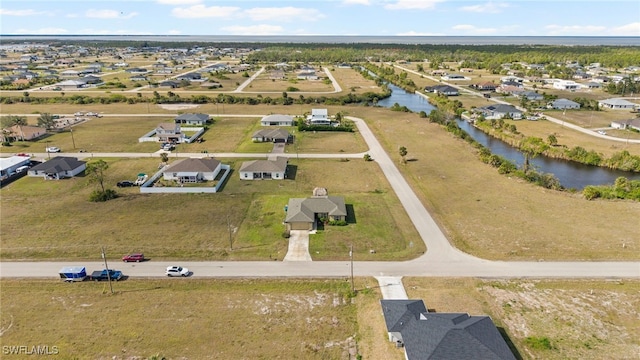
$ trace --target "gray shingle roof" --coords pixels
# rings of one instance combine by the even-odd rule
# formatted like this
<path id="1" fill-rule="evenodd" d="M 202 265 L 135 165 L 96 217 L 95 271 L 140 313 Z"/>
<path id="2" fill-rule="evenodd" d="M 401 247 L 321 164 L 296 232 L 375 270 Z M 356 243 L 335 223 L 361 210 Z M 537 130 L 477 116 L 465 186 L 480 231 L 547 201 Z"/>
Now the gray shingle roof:
<path id="1" fill-rule="evenodd" d="M 244 162 L 240 168 L 239 172 L 283 172 L 286 170 L 288 159 L 284 157 L 278 157 L 275 161 L 271 160 L 256 160 Z"/>
<path id="2" fill-rule="evenodd" d="M 300 198 L 291 198 L 288 203 L 287 212 L 285 223 L 294 222 L 310 222 L 314 220 L 317 213 L 326 213 L 331 216 L 347 216 L 346 206 L 343 197 L 331 196 L 327 196 L 325 197 L 312 197 L 304 199 Z"/>
<path id="3" fill-rule="evenodd" d="M 162 172 L 166 173 L 179 172 L 196 172 L 200 173 L 207 172 L 213 172 L 219 165 L 221 161 L 211 158 L 206 158 L 202 159 L 196 158 L 187 158 L 174 163 L 167 168 L 167 169 Z"/>
<path id="4" fill-rule="evenodd" d="M 187 114 L 182 114 L 176 117 L 175 120 L 184 121 L 208 121 L 210 117 L 209 116 L 208 114 L 196 113 L 185 113 Z"/>
<path id="5" fill-rule="evenodd" d="M 421 300 L 380 300 L 389 332 L 400 332 L 404 344 L 407 358 L 411 360 L 462 359 L 511 360 L 515 358 L 489 316 L 472 316 L 462 313 L 431 313 L 427 312 Z"/>
<path id="6" fill-rule="evenodd" d="M 52 173 L 56 174 L 65 171 L 71 171 L 85 164 L 87 162 L 81 161 L 74 157 L 61 157 L 56 157 L 45 162 L 37 165 L 31 168 L 30 171 L 42 171 L 46 173 Z"/>
<path id="7" fill-rule="evenodd" d="M 252 138 L 259 138 L 278 139 L 288 140 L 290 134 L 287 130 L 278 128 L 274 128 L 276 129 L 262 129 L 255 132 L 252 136 Z"/>

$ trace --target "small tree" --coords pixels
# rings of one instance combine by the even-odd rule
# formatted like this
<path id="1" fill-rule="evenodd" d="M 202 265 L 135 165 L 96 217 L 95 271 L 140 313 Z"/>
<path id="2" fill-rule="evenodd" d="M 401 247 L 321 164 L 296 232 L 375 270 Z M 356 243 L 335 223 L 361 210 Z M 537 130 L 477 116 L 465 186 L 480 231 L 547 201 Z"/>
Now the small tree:
<path id="1" fill-rule="evenodd" d="M 115 198 L 117 195 L 114 190 L 110 189 L 105 189 L 104 183 L 106 178 L 106 171 L 109 166 L 107 162 L 103 160 L 96 160 L 88 163 L 85 171 L 91 182 L 96 182 L 100 185 L 100 190 L 97 190 L 92 193 L 89 200 L 96 202 L 103 202 Z"/>
<path id="2" fill-rule="evenodd" d="M 373 160 L 371 156 L 367 153 L 365 153 L 363 159 L 364 157 L 364 160 L 368 162 L 368 161 L 372 161 Z"/>
<path id="3" fill-rule="evenodd" d="M 558 141 L 555 135 L 554 134 L 550 134 L 547 138 L 547 141 L 550 146 L 556 146 L 558 143 Z"/>
<path id="4" fill-rule="evenodd" d="M 166 164 L 168 161 L 168 154 L 166 152 L 162 152 L 160 155 L 162 162 Z"/>
<path id="5" fill-rule="evenodd" d="M 53 117 L 50 113 L 43 113 L 39 116 L 38 121 L 38 126 L 41 126 L 47 129 L 51 129 L 55 127 L 55 121 Z"/>
<path id="6" fill-rule="evenodd" d="M 547 150 L 549 146 L 540 138 L 534 137 L 526 137 L 519 147 L 524 156 L 524 161 L 523 170 L 525 174 L 529 170 L 530 160 L 543 153 Z"/>
<path id="7" fill-rule="evenodd" d="M 406 148 L 407 147 L 401 146 L 399 149 L 399 153 L 402 158 L 402 162 L 405 163 L 406 163 L 406 156 L 408 152 Z"/>

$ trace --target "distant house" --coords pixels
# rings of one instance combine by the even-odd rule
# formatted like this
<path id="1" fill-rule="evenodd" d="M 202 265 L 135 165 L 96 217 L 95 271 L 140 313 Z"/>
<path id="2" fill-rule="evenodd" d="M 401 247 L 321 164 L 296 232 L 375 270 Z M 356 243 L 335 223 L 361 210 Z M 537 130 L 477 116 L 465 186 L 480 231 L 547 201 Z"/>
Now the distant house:
<path id="1" fill-rule="evenodd" d="M 65 157 L 59 156 L 37 165 L 29 169 L 27 175 L 31 177 L 42 177 L 46 180 L 58 180 L 64 178 L 71 178 L 83 172 L 86 168 L 86 162 L 80 161 L 74 157 Z"/>
<path id="2" fill-rule="evenodd" d="M 314 70 L 309 70 L 311 71 L 303 71 L 298 73 L 297 75 L 297 79 L 306 80 L 318 80 L 319 77 L 318 76 Z"/>
<path id="3" fill-rule="evenodd" d="M 620 98 L 611 98 L 613 99 L 600 100 L 598 103 L 600 108 L 607 108 L 616 110 L 627 109 L 633 109 L 637 106 L 639 106 L 639 105 Z"/>
<path id="4" fill-rule="evenodd" d="M 133 74 L 144 74 L 148 72 L 148 70 L 143 68 L 131 68 L 124 71 Z"/>
<path id="5" fill-rule="evenodd" d="M 275 80 L 281 80 L 285 78 L 285 72 L 282 70 L 277 69 L 270 72 L 270 79 Z"/>
<path id="6" fill-rule="evenodd" d="M 188 113 L 184 114 L 181 114 L 175 118 L 175 122 L 179 124 L 191 125 L 198 126 L 204 126 L 209 122 L 210 118 L 209 114 L 197 113 Z"/>
<path id="7" fill-rule="evenodd" d="M 448 96 L 455 96 L 459 95 L 459 93 L 458 89 L 449 85 L 437 85 L 435 86 L 430 86 L 425 88 L 425 91 L 441 94 Z"/>
<path id="8" fill-rule="evenodd" d="M 79 71 L 73 70 L 67 70 L 60 72 L 60 76 L 67 77 L 78 77 L 79 75 Z"/>
<path id="9" fill-rule="evenodd" d="M 261 120 L 261 126 L 294 126 L 295 122 L 293 116 L 287 115 L 274 114 L 265 116 Z"/>
<path id="10" fill-rule="evenodd" d="M 517 93 L 518 96 L 522 98 L 525 98 L 530 101 L 538 101 L 543 100 L 544 96 L 540 94 L 533 91 L 525 91 Z"/>
<path id="11" fill-rule="evenodd" d="M 611 122 L 610 126 L 615 129 L 632 129 L 640 131 L 640 118 L 632 118 L 634 119 L 620 120 Z"/>
<path id="12" fill-rule="evenodd" d="M 143 75 L 134 75 L 130 77 L 131 82 L 132 81 L 136 81 L 135 82 L 141 81 L 145 82 L 148 81 L 147 77 Z"/>
<path id="13" fill-rule="evenodd" d="M 476 111 L 481 113 L 486 119 L 500 119 L 508 117 L 515 120 L 521 119 L 523 113 L 515 107 L 511 105 L 499 104 L 494 104 L 483 107 L 476 108 Z"/>
<path id="14" fill-rule="evenodd" d="M 496 85 L 492 82 L 482 82 L 484 83 L 479 83 L 471 86 L 477 90 L 484 91 L 495 91 L 496 89 Z"/>
<path id="15" fill-rule="evenodd" d="M 264 179 L 281 180 L 285 178 L 288 161 L 287 157 L 279 157 L 275 160 L 256 160 L 244 162 L 243 163 L 239 170 L 239 175 L 241 180 L 255 180 Z"/>
<path id="16" fill-rule="evenodd" d="M 287 130 L 278 128 L 272 129 L 266 128 L 268 129 L 262 129 L 255 132 L 252 136 L 252 141 L 257 142 L 264 142 L 285 143 L 289 143 L 291 138 L 290 134 Z"/>
<path id="17" fill-rule="evenodd" d="M 181 80 L 192 81 L 200 81 L 204 80 L 201 74 L 197 72 L 193 72 L 185 74 L 176 77 L 176 80 L 183 81 Z"/>
<path id="18" fill-rule="evenodd" d="M 82 77 L 82 81 L 86 82 L 85 83 L 85 84 L 94 85 L 102 84 L 104 81 L 99 77 L 89 75 L 87 76 Z"/>
<path id="19" fill-rule="evenodd" d="M 470 80 L 470 78 L 459 74 L 447 74 L 443 76 L 442 75 L 441 79 L 447 81 L 466 80 Z"/>
<path id="20" fill-rule="evenodd" d="M 172 164 L 167 168 L 162 171 L 164 180 L 173 180 L 182 183 L 194 183 L 206 181 L 214 181 L 221 169 L 221 163 L 219 160 L 211 158 L 188 158 L 186 159 L 180 160 Z"/>
<path id="21" fill-rule="evenodd" d="M 285 224 L 288 230 L 313 230 L 318 220 L 322 219 L 326 219 L 330 221 L 335 221 L 346 220 L 347 213 L 344 198 L 336 196 L 328 196 L 325 189 L 314 189 L 314 196 L 307 198 L 290 198 L 286 210 Z"/>
<path id="22" fill-rule="evenodd" d="M 580 84 L 570 80 L 556 80 L 558 81 L 554 81 L 552 86 L 554 89 L 565 90 L 573 91 L 578 89 L 580 88 Z"/>
<path id="23" fill-rule="evenodd" d="M 589 89 L 598 89 L 602 87 L 600 83 L 593 81 L 589 81 L 591 82 L 587 82 L 583 84 L 581 85 Z"/>
<path id="24" fill-rule="evenodd" d="M 70 90 L 83 88 L 87 86 L 87 83 L 82 79 L 78 79 L 80 80 L 66 80 L 55 84 L 55 85 L 63 90 Z"/>
<path id="25" fill-rule="evenodd" d="M 179 123 L 162 123 L 157 126 L 155 130 L 156 132 L 156 136 L 160 142 L 176 143 L 180 143 L 184 137 L 184 134 L 181 133 L 181 128 Z"/>
<path id="26" fill-rule="evenodd" d="M 463 313 L 442 313 L 428 312 L 422 300 L 380 300 L 389 339 L 399 348 L 404 348 L 406 360 L 460 359 L 511 360 L 517 359 L 489 316 L 473 316 Z"/>
<path id="27" fill-rule="evenodd" d="M 24 141 L 28 141 L 33 140 L 45 135 L 48 132 L 45 128 L 33 126 L 25 125 L 20 126 L 18 125 L 13 125 L 13 126 L 3 129 L 3 133 L 2 137 L 4 137 L 4 134 L 10 134 L 10 136 L 17 140 Z"/>
<path id="28" fill-rule="evenodd" d="M 331 125 L 331 122 L 329 118 L 327 109 L 312 109 L 312 111 L 310 115 L 308 115 L 307 120 L 310 125 Z"/>
<path id="29" fill-rule="evenodd" d="M 176 81 L 172 80 L 166 80 L 159 83 L 160 88 L 161 87 L 178 88 L 180 85 L 180 83 Z"/>
<path id="30" fill-rule="evenodd" d="M 549 103 L 548 107 L 552 108 L 553 109 L 563 110 L 568 109 L 580 109 L 580 104 L 576 102 L 566 99 L 557 99 L 550 103 Z"/>

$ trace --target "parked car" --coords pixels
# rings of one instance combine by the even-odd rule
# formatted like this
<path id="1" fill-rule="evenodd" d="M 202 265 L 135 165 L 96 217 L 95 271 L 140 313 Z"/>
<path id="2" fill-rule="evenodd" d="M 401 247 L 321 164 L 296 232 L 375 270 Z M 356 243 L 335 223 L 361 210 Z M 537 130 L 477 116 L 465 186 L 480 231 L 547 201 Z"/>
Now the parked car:
<path id="1" fill-rule="evenodd" d="M 110 270 L 105 269 L 103 270 L 95 271 L 89 276 L 90 280 L 97 281 L 105 281 L 110 279 L 113 281 L 118 281 L 122 279 L 123 275 L 121 271 L 117 270 L 109 269 Z"/>
<path id="2" fill-rule="evenodd" d="M 61 149 L 57 147 L 53 146 L 50 146 L 46 148 L 46 152 L 51 153 L 57 153 L 61 151 Z"/>
<path id="3" fill-rule="evenodd" d="M 131 181 L 125 180 L 126 181 L 121 181 L 116 184 L 118 188 L 119 187 L 130 187 L 135 186 L 135 183 Z"/>
<path id="4" fill-rule="evenodd" d="M 124 256 L 122 259 L 123 262 L 140 262 L 145 260 L 144 255 L 145 254 L 139 253 L 132 253 L 134 254 L 129 254 Z"/>
<path id="5" fill-rule="evenodd" d="M 190 271 L 186 268 L 185 268 L 178 266 L 170 266 L 166 268 L 166 275 L 170 277 L 177 277 L 182 276 L 180 277 L 185 277 L 190 275 Z"/>

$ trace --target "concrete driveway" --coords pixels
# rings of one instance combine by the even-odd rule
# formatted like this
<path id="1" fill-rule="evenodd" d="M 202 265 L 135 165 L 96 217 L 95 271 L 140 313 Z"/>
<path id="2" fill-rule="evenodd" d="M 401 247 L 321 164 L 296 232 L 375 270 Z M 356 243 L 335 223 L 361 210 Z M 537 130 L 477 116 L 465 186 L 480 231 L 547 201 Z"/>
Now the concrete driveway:
<path id="1" fill-rule="evenodd" d="M 303 230 L 291 230 L 290 233 L 289 244 L 288 251 L 283 261 L 313 261 L 309 253 L 309 231 Z"/>

